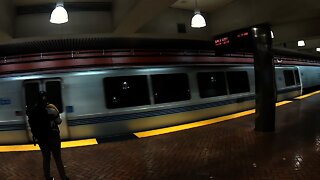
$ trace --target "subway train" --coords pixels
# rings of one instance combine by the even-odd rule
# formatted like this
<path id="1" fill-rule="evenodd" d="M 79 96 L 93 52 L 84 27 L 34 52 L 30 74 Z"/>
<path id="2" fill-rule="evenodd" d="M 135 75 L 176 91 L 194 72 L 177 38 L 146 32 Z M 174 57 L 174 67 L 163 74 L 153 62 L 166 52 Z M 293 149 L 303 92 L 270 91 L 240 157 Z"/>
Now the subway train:
<path id="1" fill-rule="evenodd" d="M 254 108 L 255 100 L 254 69 L 252 65 L 192 65 L 171 65 L 169 66 L 136 66 L 104 68 L 92 68 L 77 70 L 43 72 L 0 76 L 0 144 L 17 144 L 30 143 L 32 136 L 25 112 L 26 108 L 33 105 L 38 91 L 46 91 L 50 102 L 55 104 L 58 108 L 63 122 L 60 126 L 62 140 L 67 140 L 97 137 L 105 137 L 121 135 L 147 130 L 197 121 Z M 275 66 L 277 94 L 277 101 L 288 99 L 301 95 L 303 91 L 320 85 L 320 67 L 306 66 Z"/>

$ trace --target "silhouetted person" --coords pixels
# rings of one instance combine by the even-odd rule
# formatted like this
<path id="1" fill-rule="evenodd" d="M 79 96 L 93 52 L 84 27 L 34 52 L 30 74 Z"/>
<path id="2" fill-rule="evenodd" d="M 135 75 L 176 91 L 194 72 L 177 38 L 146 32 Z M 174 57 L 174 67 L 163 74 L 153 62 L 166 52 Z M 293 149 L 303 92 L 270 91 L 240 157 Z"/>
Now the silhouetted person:
<path id="1" fill-rule="evenodd" d="M 37 102 L 33 108 L 27 110 L 27 114 L 29 119 L 29 122 L 33 136 L 34 144 L 36 141 L 39 145 L 42 153 L 43 159 L 43 165 L 44 175 L 47 180 L 55 179 L 50 175 L 50 168 L 51 152 L 53 156 L 61 179 L 66 180 L 70 179 L 66 175 L 61 157 L 61 145 L 60 132 L 58 126 L 61 122 L 58 109 L 52 104 L 49 104 L 47 100 L 46 92 L 41 91 L 39 93 Z"/>

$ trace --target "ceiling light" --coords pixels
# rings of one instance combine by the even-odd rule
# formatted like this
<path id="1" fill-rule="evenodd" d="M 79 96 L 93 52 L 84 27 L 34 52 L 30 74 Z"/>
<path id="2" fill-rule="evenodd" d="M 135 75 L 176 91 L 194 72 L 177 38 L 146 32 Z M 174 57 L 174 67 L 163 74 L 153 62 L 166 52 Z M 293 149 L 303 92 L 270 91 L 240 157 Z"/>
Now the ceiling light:
<path id="1" fill-rule="evenodd" d="M 319 52 L 320 52 L 320 48 L 316 48 L 316 51 Z"/>
<path id="2" fill-rule="evenodd" d="M 274 38 L 274 34 L 272 30 L 271 32 L 271 36 L 272 40 Z"/>
<path id="3" fill-rule="evenodd" d="M 191 27 L 195 28 L 199 28 L 204 27 L 206 26 L 206 22 L 204 18 L 200 13 L 199 11 L 195 11 L 195 15 L 193 17 L 191 21 Z"/>
<path id="4" fill-rule="evenodd" d="M 305 46 L 305 44 L 304 40 L 300 40 L 299 42 L 298 40 L 298 46 L 301 47 Z"/>
<path id="5" fill-rule="evenodd" d="M 191 23 L 191 27 L 195 28 L 199 28 L 204 27 L 206 26 L 206 22 L 204 18 L 201 14 L 199 10 L 197 10 L 197 0 L 195 0 L 195 9 L 194 16 L 192 18 Z"/>
<path id="6" fill-rule="evenodd" d="M 50 19 L 50 22 L 56 24 L 62 24 L 68 22 L 68 14 L 66 10 L 63 5 L 63 3 L 57 3 L 56 6 L 56 8 L 52 11 Z"/>

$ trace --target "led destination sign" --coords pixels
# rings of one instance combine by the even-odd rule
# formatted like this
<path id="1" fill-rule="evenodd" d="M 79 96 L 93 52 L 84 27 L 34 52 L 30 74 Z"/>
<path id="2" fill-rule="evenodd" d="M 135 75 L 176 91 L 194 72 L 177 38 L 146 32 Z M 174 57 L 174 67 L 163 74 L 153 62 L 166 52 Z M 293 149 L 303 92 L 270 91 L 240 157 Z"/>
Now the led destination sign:
<path id="1" fill-rule="evenodd" d="M 253 47 L 251 33 L 250 29 L 244 29 L 246 30 L 241 30 L 228 33 L 216 36 L 215 38 L 214 36 L 214 41 L 215 49 L 217 53 L 218 53 L 239 52 L 244 51 L 246 52 L 251 50 Z"/>
<path id="2" fill-rule="evenodd" d="M 224 38 L 216 39 L 215 42 L 215 46 L 219 46 L 229 44 L 230 42 L 228 37 L 222 37 Z"/>

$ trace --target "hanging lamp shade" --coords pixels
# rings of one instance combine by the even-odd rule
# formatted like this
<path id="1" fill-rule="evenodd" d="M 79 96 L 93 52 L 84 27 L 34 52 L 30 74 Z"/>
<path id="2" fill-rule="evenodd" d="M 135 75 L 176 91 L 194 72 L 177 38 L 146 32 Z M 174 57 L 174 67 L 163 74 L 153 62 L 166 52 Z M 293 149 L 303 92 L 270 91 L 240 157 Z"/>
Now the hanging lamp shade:
<path id="1" fill-rule="evenodd" d="M 68 14 L 62 3 L 57 3 L 56 8 L 52 11 L 50 19 L 50 22 L 56 24 L 62 24 L 68 22 Z"/>
<path id="2" fill-rule="evenodd" d="M 195 28 L 199 28 L 204 27 L 206 26 L 206 22 L 204 18 L 201 14 L 200 11 L 195 11 L 195 13 L 191 21 L 191 27 Z"/>

